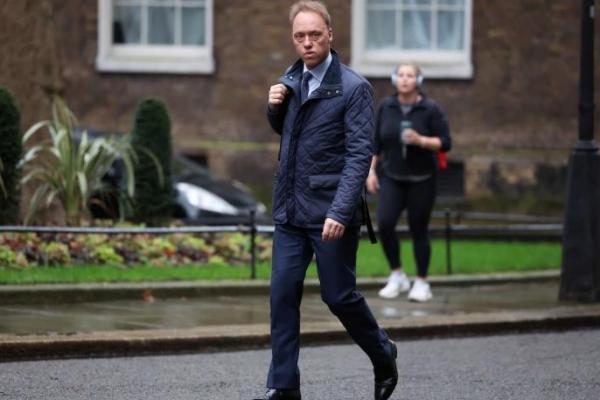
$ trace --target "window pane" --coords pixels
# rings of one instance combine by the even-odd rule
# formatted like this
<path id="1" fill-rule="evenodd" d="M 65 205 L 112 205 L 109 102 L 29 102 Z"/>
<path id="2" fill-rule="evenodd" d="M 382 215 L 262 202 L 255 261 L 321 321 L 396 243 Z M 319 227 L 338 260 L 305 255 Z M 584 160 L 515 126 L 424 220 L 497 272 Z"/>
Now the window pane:
<path id="1" fill-rule="evenodd" d="M 432 4 L 432 0 L 402 0 L 404 5 L 413 6 L 429 6 Z"/>
<path id="2" fill-rule="evenodd" d="M 396 29 L 395 16 L 395 12 L 381 11 L 369 11 L 367 15 L 367 48 L 372 49 L 390 48 L 395 46 L 395 33 Z"/>
<path id="3" fill-rule="evenodd" d="M 463 6 L 463 8 L 465 4 L 465 0 L 438 0 L 439 4 L 442 5 Z"/>
<path id="4" fill-rule="evenodd" d="M 156 7 L 152 6 L 148 8 L 148 42 L 151 44 L 175 44 L 175 33 L 174 29 L 175 23 L 175 7 Z"/>
<path id="5" fill-rule="evenodd" d="M 464 47 L 464 12 L 453 12 L 441 11 L 438 15 L 438 48 L 445 50 L 462 50 Z"/>
<path id="6" fill-rule="evenodd" d="M 204 7 L 184 7 L 182 10 L 182 45 L 204 45 L 206 41 L 205 32 L 206 28 L 205 13 Z"/>
<path id="7" fill-rule="evenodd" d="M 389 8 L 390 6 L 395 7 L 397 3 L 398 5 L 398 0 L 369 0 L 368 2 L 368 6 L 383 6 Z"/>
<path id="8" fill-rule="evenodd" d="M 177 2 L 176 0 L 147 0 L 149 6 L 175 6 Z"/>
<path id="9" fill-rule="evenodd" d="M 431 12 L 425 11 L 403 11 L 402 48 L 407 49 L 429 49 L 431 46 Z"/>
<path id="10" fill-rule="evenodd" d="M 115 6 L 113 14 L 113 43 L 118 44 L 126 44 L 133 43 L 137 44 L 141 43 L 141 6 Z"/>

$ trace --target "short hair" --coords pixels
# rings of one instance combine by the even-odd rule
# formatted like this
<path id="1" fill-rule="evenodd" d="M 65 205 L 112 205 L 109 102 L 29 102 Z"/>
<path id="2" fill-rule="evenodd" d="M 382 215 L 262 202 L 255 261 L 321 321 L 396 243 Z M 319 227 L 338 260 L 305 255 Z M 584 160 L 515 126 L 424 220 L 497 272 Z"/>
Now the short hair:
<path id="1" fill-rule="evenodd" d="M 327 27 L 331 28 L 331 18 L 326 6 L 320 1 L 310 0 L 300 0 L 293 4 L 290 9 L 289 19 L 292 24 L 296 16 L 301 12 L 313 12 L 318 14 L 325 20 Z"/>
<path id="2" fill-rule="evenodd" d="M 410 61 L 406 62 L 403 62 L 399 63 L 396 67 L 395 72 L 398 73 L 399 69 L 404 66 L 408 66 L 413 68 L 417 76 L 422 76 L 422 70 L 418 64 L 414 62 Z"/>

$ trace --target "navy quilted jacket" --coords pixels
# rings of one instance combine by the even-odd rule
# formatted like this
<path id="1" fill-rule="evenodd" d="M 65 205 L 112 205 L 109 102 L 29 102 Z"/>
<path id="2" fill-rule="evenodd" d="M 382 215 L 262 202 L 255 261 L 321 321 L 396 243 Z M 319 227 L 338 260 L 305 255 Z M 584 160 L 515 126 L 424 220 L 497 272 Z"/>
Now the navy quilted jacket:
<path id="1" fill-rule="evenodd" d="M 300 83 L 304 64 L 299 60 L 278 80 L 289 88 L 290 92 L 279 111 L 267 113 L 271 126 L 281 137 L 279 164 L 274 180 L 273 197 L 273 221 L 278 224 L 288 223 L 299 227 L 316 228 L 322 226 L 326 217 L 331 218 L 345 225 L 359 225 L 362 221 L 361 196 L 372 157 L 372 136 L 374 125 L 374 108 L 372 87 L 365 79 L 340 62 L 336 53 L 332 51 L 333 59 L 319 88 L 313 91 L 302 105 L 300 99 Z"/>

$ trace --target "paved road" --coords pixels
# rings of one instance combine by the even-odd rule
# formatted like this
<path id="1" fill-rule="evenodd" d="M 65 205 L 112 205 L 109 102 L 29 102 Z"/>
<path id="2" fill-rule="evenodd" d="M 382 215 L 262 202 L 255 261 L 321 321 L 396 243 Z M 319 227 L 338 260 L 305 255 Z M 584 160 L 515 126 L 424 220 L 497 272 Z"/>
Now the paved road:
<path id="1" fill-rule="evenodd" d="M 572 332 L 401 342 L 399 364 L 401 385 L 392 399 L 448 399 L 595 400 L 600 392 L 600 330 L 584 330 Z M 153 357 L 6 363 L 0 363 L 0 399 L 105 399 L 182 400 L 193 399 L 212 400 L 251 399 L 253 394 L 261 393 L 269 358 L 269 351 L 262 351 Z M 331 400 L 371 399 L 372 374 L 366 358 L 355 346 L 340 345 L 302 349 L 301 364 L 304 400 L 326 399 Z"/>

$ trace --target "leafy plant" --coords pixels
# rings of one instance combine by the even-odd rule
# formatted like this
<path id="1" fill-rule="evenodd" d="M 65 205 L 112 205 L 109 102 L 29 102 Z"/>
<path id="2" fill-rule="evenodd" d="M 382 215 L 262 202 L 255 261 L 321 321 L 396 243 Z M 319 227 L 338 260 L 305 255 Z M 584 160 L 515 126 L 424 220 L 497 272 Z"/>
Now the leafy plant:
<path id="1" fill-rule="evenodd" d="M 0 266 L 11 266 L 15 265 L 16 261 L 16 253 L 8 246 L 4 245 L 0 245 Z"/>
<path id="2" fill-rule="evenodd" d="M 26 255 L 21 252 L 16 252 L 15 257 L 15 265 L 24 268 L 29 266 L 30 265 L 29 260 L 28 260 Z"/>
<path id="3" fill-rule="evenodd" d="M 250 258 L 247 248 L 249 239 L 247 235 L 237 233 L 196 235 L 183 233 L 155 237 L 147 234 L 121 234 L 117 235 L 95 234 L 86 235 L 66 234 L 7 233 L 0 236 L 0 267 L 17 266 L 23 267 L 39 265 L 64 265 L 68 266 L 95 265 L 132 266 L 144 264 L 160 267 L 178 267 L 191 264 L 198 265 L 221 264 L 247 266 Z M 258 259 L 266 262 L 270 259 L 271 239 L 258 235 L 256 244 Z"/>
<path id="4" fill-rule="evenodd" d="M 152 167 L 152 159 L 146 154 L 139 154 L 139 161 L 135 167 L 136 175 L 133 217 L 136 221 L 145 223 L 151 226 L 162 225 L 171 218 L 174 196 L 171 181 L 171 160 L 172 154 L 171 131 L 171 123 L 167 108 L 163 101 L 153 98 L 149 98 L 142 101 L 139 105 L 135 117 L 135 125 L 132 133 L 131 142 L 135 149 L 145 148 L 159 160 L 161 166 L 164 180 L 157 179 L 156 171 Z"/>
<path id="5" fill-rule="evenodd" d="M 44 243 L 40 246 L 40 250 L 42 254 L 42 258 L 45 264 L 50 265 L 67 265 L 71 263 L 71 258 L 69 248 L 66 244 L 58 242 L 52 242 L 48 243 Z"/>
<path id="6" fill-rule="evenodd" d="M 19 183 L 21 171 L 19 165 L 23 150 L 22 145 L 22 136 L 20 126 L 20 114 L 14 102 L 13 95 L 6 89 L 0 86 L 0 224 L 8 224 L 17 222 L 19 213 L 20 191 L 20 187 Z"/>
<path id="7" fill-rule="evenodd" d="M 184 236 L 180 243 L 180 245 L 186 247 L 195 249 L 201 251 L 210 251 L 211 247 L 208 245 L 204 239 L 191 236 Z"/>
<path id="8" fill-rule="evenodd" d="M 205 239 L 187 235 L 178 235 L 174 238 L 177 245 L 177 252 L 180 257 L 182 262 L 186 263 L 193 262 L 204 261 L 209 257 L 213 255 L 215 250 L 214 247 L 206 243 Z"/>
<path id="9" fill-rule="evenodd" d="M 247 262 L 250 258 L 249 249 L 250 251 L 250 242 L 248 236 L 241 233 L 232 233 L 217 237 L 214 243 L 217 254 L 235 262 Z"/>
<path id="10" fill-rule="evenodd" d="M 23 164 L 31 166 L 30 171 L 22 178 L 22 183 L 34 182 L 38 184 L 30 202 L 24 222 L 29 223 L 34 215 L 41 209 L 49 206 L 57 199 L 64 210 L 68 225 L 80 225 L 89 218 L 89 206 L 92 195 L 110 190 L 102 179 L 116 159 L 123 159 L 126 193 L 130 196 L 134 196 L 135 184 L 134 166 L 138 158 L 137 153 L 125 138 L 107 137 L 88 139 L 87 133 L 83 132 L 79 141 L 74 138 L 74 131 L 77 121 L 74 115 L 64 102 L 57 96 L 52 105 L 52 121 L 42 121 L 35 124 L 25 133 L 23 140 L 26 144 L 37 132 L 47 132 L 48 138 L 28 150 L 23 159 Z"/>
<path id="11" fill-rule="evenodd" d="M 176 246 L 170 241 L 166 238 L 160 237 L 156 237 L 149 241 L 148 245 L 145 249 L 145 256 L 162 256 L 169 257 L 173 256 L 176 252 Z"/>
<path id="12" fill-rule="evenodd" d="M 123 264 L 124 260 L 122 256 L 117 253 L 113 247 L 109 244 L 103 244 L 93 249 L 92 255 L 99 263 L 104 264 L 115 265 L 119 265 Z"/>

